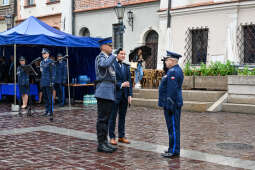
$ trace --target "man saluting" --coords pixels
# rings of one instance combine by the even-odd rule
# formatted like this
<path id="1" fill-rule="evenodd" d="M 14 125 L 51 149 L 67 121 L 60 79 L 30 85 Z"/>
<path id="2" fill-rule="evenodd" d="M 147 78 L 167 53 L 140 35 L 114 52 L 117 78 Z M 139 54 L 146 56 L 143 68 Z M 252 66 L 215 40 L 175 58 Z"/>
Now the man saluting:
<path id="1" fill-rule="evenodd" d="M 108 136 L 108 123 L 110 115 L 112 111 L 113 106 L 115 99 L 115 91 L 116 75 L 114 66 L 114 62 L 116 59 L 116 54 L 112 53 L 112 40 L 110 36 L 109 38 L 103 39 L 99 41 L 101 52 L 96 58 L 95 62 L 96 80 L 96 87 L 95 96 L 97 99 L 97 111 L 98 113 L 96 129 L 97 127 L 97 134 L 98 146 L 97 150 L 100 152 L 104 152 L 109 153 L 114 152 L 117 148 L 108 143 L 107 134 Z"/>

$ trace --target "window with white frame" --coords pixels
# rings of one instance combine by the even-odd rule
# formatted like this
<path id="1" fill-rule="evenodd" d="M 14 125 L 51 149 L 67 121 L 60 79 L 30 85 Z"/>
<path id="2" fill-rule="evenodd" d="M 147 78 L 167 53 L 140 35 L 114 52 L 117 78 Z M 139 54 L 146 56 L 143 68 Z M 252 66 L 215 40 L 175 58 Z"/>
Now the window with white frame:
<path id="1" fill-rule="evenodd" d="M 5 5 L 9 5 L 9 0 L 2 0 L 2 4 Z"/>

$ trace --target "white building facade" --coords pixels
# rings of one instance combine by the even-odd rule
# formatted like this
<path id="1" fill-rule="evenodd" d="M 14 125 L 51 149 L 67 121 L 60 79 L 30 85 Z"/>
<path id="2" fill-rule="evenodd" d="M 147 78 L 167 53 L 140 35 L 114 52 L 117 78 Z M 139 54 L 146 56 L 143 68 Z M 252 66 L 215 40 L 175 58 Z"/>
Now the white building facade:
<path id="1" fill-rule="evenodd" d="M 160 19 L 159 50 L 159 54 L 164 54 L 166 48 L 167 49 L 184 55 L 180 61 L 182 66 L 189 62 L 194 65 L 198 65 L 203 62 L 208 64 L 215 61 L 226 62 L 228 59 L 236 64 L 255 64 L 255 0 L 240 1 L 238 0 L 218 0 L 213 2 L 208 0 L 172 0 L 171 19 L 171 27 L 167 29 L 167 21 L 168 19 L 167 14 L 168 0 L 161 0 L 161 3 L 159 15 Z"/>
<path id="2" fill-rule="evenodd" d="M 159 19 L 158 12 L 160 5 L 160 0 L 152 0 L 148 1 L 140 0 L 132 0 L 128 2 L 123 1 L 123 5 L 125 6 L 125 15 L 123 21 L 126 28 L 124 33 L 123 46 L 127 53 L 128 54 L 135 48 L 144 45 L 146 45 L 152 48 L 152 55 L 147 58 L 146 64 L 146 68 L 156 69 L 158 60 L 158 47 L 159 31 Z M 100 4 L 103 6 L 91 8 L 82 7 L 82 3 L 88 6 L 91 4 L 86 4 L 86 1 L 78 0 L 76 1 L 75 18 L 75 35 L 83 36 L 100 37 L 108 37 L 113 35 L 113 24 L 118 23 L 116 15 L 113 8 L 116 4 L 114 0 L 110 4 Z M 130 10 L 133 14 L 133 30 L 131 22 L 128 19 L 128 13 Z"/>

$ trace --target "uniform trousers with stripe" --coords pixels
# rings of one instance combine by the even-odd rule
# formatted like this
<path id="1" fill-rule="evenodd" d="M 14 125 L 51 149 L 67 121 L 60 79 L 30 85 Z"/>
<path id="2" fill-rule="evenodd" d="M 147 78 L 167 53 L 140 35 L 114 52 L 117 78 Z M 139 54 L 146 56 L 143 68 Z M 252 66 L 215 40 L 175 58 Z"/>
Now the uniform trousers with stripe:
<path id="1" fill-rule="evenodd" d="M 53 113 L 53 106 L 52 91 L 53 91 L 51 87 L 47 86 L 46 87 L 42 87 L 43 97 L 44 97 L 45 107 L 46 113 Z"/>
<path id="2" fill-rule="evenodd" d="M 167 127 L 168 131 L 169 139 L 169 145 L 168 152 L 172 153 L 173 154 L 180 154 L 180 124 L 181 112 L 181 108 L 179 108 L 174 111 L 176 112 L 172 112 L 169 110 L 164 109 L 164 113 Z"/>

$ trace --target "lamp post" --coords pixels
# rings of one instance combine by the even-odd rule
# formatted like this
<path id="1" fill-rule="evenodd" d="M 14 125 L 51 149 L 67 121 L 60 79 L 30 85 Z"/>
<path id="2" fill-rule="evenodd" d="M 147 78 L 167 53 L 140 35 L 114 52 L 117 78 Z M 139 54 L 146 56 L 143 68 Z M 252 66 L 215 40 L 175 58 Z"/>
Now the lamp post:
<path id="1" fill-rule="evenodd" d="M 123 35 L 125 27 L 123 23 L 123 20 L 125 11 L 125 7 L 121 5 L 120 1 L 114 8 L 114 10 L 118 20 L 118 24 L 113 24 L 114 46 L 116 49 L 119 48 L 123 48 Z"/>
<path id="2" fill-rule="evenodd" d="M 13 21 L 11 20 L 13 19 L 12 15 L 9 14 L 5 16 L 5 21 L 7 26 L 7 30 L 10 30 L 8 29 L 12 28 Z"/>

